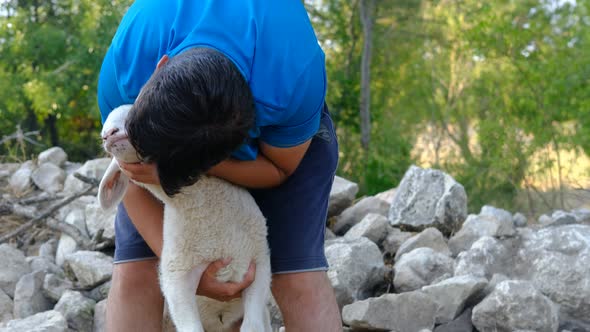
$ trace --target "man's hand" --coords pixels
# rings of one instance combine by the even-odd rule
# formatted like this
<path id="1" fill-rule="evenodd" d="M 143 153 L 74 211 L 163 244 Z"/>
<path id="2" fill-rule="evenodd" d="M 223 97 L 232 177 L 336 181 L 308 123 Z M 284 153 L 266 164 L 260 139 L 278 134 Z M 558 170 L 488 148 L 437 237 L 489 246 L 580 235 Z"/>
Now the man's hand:
<path id="1" fill-rule="evenodd" d="M 141 183 L 159 185 L 160 183 L 155 163 L 126 163 L 119 161 L 119 165 L 123 173 L 131 179 Z"/>
<path id="2" fill-rule="evenodd" d="M 252 262 L 242 281 L 238 283 L 230 282 L 219 282 L 216 278 L 216 273 L 231 262 L 231 259 L 225 259 L 216 261 L 210 264 L 204 272 L 200 280 L 197 291 L 197 295 L 205 296 L 216 300 L 226 302 L 241 297 L 242 291 L 252 283 L 255 277 L 255 263 Z"/>

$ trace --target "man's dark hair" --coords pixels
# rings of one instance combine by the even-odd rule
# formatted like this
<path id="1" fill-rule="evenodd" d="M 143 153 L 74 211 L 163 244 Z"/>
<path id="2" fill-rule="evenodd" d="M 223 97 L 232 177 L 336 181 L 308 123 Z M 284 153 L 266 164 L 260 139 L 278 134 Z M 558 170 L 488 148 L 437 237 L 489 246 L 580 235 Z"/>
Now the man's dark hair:
<path id="1" fill-rule="evenodd" d="M 170 197 L 179 192 L 181 188 L 195 183 L 201 175 L 213 166 L 225 159 L 244 142 L 248 136 L 248 132 L 254 125 L 255 113 L 253 96 L 245 79 L 235 65 L 223 53 L 207 48 L 193 48 L 173 57 L 152 75 L 141 91 L 127 119 L 126 128 L 130 141 L 142 159 L 156 163 L 159 179 L 164 192 Z"/>

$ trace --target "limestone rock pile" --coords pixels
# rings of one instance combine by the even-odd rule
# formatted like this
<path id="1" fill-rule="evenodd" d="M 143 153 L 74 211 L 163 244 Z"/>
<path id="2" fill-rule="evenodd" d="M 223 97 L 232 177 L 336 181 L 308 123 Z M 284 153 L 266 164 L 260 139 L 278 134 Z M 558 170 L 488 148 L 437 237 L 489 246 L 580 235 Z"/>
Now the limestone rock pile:
<path id="1" fill-rule="evenodd" d="M 478 214 L 467 214 L 467 194 L 461 185 L 444 172 L 412 166 L 407 172 L 398 188 L 372 197 L 357 198 L 358 185 L 338 177 L 332 189 L 325 249 L 330 266 L 329 274 L 342 315 L 344 330 L 355 331 L 444 332 L 481 331 L 590 331 L 590 210 L 557 211 L 540 217 L 538 221 L 529 221 L 520 213 L 513 213 L 491 206 L 484 206 Z M 104 331 L 106 299 L 112 273 L 112 248 L 96 251 L 82 250 L 75 240 L 64 234 L 32 246 L 18 241 L 0 245 L 0 332 L 45 331 Z M 87 185 L 73 176 L 74 172 L 100 179 L 110 161 L 105 158 L 90 160 L 82 165 L 68 162 L 66 153 L 59 148 L 52 148 L 39 155 L 37 159 L 20 164 L 0 164 L 0 183 L 3 187 L 3 201 L 22 202 L 32 197 L 66 196 L 83 190 Z M 105 213 L 98 207 L 95 196 L 82 196 L 55 213 L 53 218 L 73 226 L 90 238 L 101 232 L 105 238 L 114 238 L 113 213 Z M 277 330 L 282 324 L 277 308 L 271 304 L 274 324 Z M 39 212 L 40 206 L 19 206 L 30 216 Z"/>

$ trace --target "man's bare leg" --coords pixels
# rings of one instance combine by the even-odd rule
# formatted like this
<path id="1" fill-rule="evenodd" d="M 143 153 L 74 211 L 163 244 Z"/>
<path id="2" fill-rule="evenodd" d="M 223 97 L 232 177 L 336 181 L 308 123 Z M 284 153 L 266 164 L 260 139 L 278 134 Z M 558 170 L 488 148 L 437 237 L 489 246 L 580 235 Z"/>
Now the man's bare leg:
<path id="1" fill-rule="evenodd" d="M 311 272 L 276 274 L 273 275 L 272 284 L 272 293 L 281 311 L 286 330 L 288 332 L 331 332 L 342 331 L 342 325 L 340 313 L 338 307 L 332 286 L 325 271 L 316 271 Z"/>
<path id="2" fill-rule="evenodd" d="M 152 259 L 140 261 L 116 264 L 113 265 L 113 272 L 112 283 L 107 302 L 107 322 L 106 327 L 108 332 L 162 332 L 162 318 L 164 301 L 159 286 L 157 269 L 158 259 Z"/>

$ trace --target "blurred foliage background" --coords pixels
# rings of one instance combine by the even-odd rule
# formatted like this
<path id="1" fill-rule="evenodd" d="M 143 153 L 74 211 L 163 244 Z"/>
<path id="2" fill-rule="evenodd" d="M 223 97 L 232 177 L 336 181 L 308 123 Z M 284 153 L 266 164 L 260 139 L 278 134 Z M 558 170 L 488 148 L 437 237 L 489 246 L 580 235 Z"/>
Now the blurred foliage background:
<path id="1" fill-rule="evenodd" d="M 536 214 L 549 209 L 588 203 L 590 134 L 590 1 L 570 0 L 405 0 L 307 0 L 305 4 L 326 55 L 329 84 L 327 100 L 337 127 L 341 153 L 339 175 L 359 183 L 362 195 L 371 195 L 397 186 L 410 164 L 445 170 L 466 187 L 471 211 L 476 211 L 484 204 Z M 119 22 L 130 2 L 125 0 L 0 0 L 0 128 L 2 161 L 22 161 L 51 146 L 59 145 L 67 151 L 71 160 L 80 161 L 101 155 L 98 137 L 100 123 L 96 97 L 96 83 L 102 59 Z M 14 139 L 18 130 L 27 140 Z"/>

